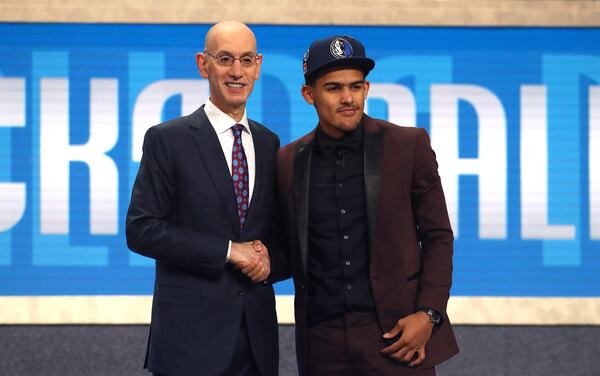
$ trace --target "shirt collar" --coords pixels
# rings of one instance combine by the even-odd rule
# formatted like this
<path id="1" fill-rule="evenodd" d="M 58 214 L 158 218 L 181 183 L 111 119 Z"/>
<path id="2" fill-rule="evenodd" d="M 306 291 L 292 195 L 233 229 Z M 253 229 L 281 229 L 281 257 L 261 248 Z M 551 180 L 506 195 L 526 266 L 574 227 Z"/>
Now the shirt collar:
<path id="1" fill-rule="evenodd" d="M 211 102 L 210 98 L 208 98 L 204 107 L 205 112 L 207 116 L 217 135 L 219 135 L 225 132 L 229 132 L 231 127 L 236 124 L 240 124 L 243 125 L 244 129 L 247 133 L 250 133 L 249 127 L 249 123 L 247 117 L 246 110 L 244 110 L 244 114 L 241 120 L 237 122 L 228 115 L 222 111 Z"/>
<path id="2" fill-rule="evenodd" d="M 341 148 L 356 152 L 360 151 L 363 146 L 363 136 L 364 128 L 363 121 L 362 118 L 354 131 L 346 133 L 342 138 L 338 139 L 333 138 L 328 135 L 319 128 L 317 128 L 316 135 L 316 147 L 325 153 L 334 151 Z"/>

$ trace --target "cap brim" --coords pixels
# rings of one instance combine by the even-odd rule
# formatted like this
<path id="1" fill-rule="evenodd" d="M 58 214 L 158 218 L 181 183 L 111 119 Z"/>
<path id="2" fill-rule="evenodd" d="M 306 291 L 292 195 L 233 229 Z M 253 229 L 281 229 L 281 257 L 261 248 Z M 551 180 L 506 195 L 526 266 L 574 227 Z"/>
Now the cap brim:
<path id="1" fill-rule="evenodd" d="M 318 67 L 312 71 L 305 74 L 305 80 L 307 81 L 325 72 L 326 71 L 340 67 L 349 67 L 356 68 L 362 71 L 366 77 L 369 72 L 375 67 L 375 63 L 372 59 L 364 57 L 366 58 L 355 58 L 341 59 L 329 62 Z"/>

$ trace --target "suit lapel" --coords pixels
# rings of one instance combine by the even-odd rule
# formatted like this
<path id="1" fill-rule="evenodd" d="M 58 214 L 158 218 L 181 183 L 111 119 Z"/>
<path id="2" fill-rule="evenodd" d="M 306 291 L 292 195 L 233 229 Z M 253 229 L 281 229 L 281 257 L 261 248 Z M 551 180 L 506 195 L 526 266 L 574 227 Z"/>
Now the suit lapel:
<path id="1" fill-rule="evenodd" d="M 295 202 L 295 209 L 297 221 L 297 230 L 304 272 L 306 272 L 307 260 L 308 228 L 308 219 L 310 167 L 314 142 L 314 131 L 299 143 L 294 160 L 293 173 L 293 195 Z"/>
<path id="2" fill-rule="evenodd" d="M 236 199 L 232 181 L 225 157 L 218 138 L 205 113 L 203 107 L 191 114 L 191 125 L 197 130 L 193 134 L 193 139 L 209 173 L 210 176 L 217 189 L 218 194 L 233 227 L 236 233 L 240 233 L 239 217 L 237 211 Z"/>
<path id="3" fill-rule="evenodd" d="M 364 176 L 367 216 L 367 225 L 370 249 L 373 251 L 377 220 L 379 196 L 380 192 L 380 180 L 381 160 L 383 152 L 383 130 L 369 117 L 364 114 Z"/>
<path id="4" fill-rule="evenodd" d="M 253 218 L 257 215 L 257 207 L 260 208 L 261 196 L 264 191 L 263 185 L 265 184 L 265 168 L 268 163 L 268 157 L 267 153 L 270 152 L 265 139 L 257 126 L 251 121 L 249 121 L 250 130 L 251 130 L 255 156 L 255 175 L 253 192 L 248 210 L 246 216 L 246 224 L 245 229 L 254 222 Z"/>

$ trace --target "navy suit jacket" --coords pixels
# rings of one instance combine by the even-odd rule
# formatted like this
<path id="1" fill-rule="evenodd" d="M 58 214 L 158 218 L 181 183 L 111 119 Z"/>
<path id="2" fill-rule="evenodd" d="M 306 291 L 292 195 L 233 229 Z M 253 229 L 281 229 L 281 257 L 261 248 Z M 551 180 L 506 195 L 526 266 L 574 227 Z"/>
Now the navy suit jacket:
<path id="1" fill-rule="evenodd" d="M 156 270 L 151 325 L 145 367 L 156 373 L 172 375 L 215 375 L 221 373 L 229 364 L 233 356 L 242 318 L 245 315 L 252 353 L 259 369 L 264 376 L 276 375 L 278 371 L 278 330 L 276 318 L 274 291 L 269 283 L 252 284 L 246 276 L 225 261 L 229 240 L 240 242 L 259 239 L 268 245 L 274 185 L 274 158 L 279 146 L 278 136 L 254 121 L 249 122 L 256 154 L 255 184 L 245 226 L 241 232 L 231 176 L 219 140 L 202 107 L 190 115 L 179 118 L 151 127 L 145 135 L 142 160 L 133 190 L 126 221 L 127 242 L 130 249 L 142 255 L 156 259 Z"/>

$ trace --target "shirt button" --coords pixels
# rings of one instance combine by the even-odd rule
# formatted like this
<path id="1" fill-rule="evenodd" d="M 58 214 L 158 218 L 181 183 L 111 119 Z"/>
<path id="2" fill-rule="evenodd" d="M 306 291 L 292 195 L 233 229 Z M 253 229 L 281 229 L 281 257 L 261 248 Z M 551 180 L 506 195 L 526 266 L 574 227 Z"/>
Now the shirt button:
<path id="1" fill-rule="evenodd" d="M 343 238 L 344 240 L 348 240 L 349 238 L 349 236 L 348 235 L 344 235 Z"/>
<path id="2" fill-rule="evenodd" d="M 343 184 L 342 183 L 338 183 L 337 187 L 340 189 L 344 188 L 343 187 Z"/>
<path id="3" fill-rule="evenodd" d="M 341 214 L 345 214 L 346 212 L 346 210 L 345 209 L 341 209 L 340 212 Z"/>
<path id="4" fill-rule="evenodd" d="M 348 266 L 352 265 L 351 264 L 351 262 L 349 261 L 345 261 L 345 265 Z"/>
<path id="5" fill-rule="evenodd" d="M 352 288 L 353 287 L 349 284 L 347 284 L 346 287 L 346 289 L 350 291 Z"/>

